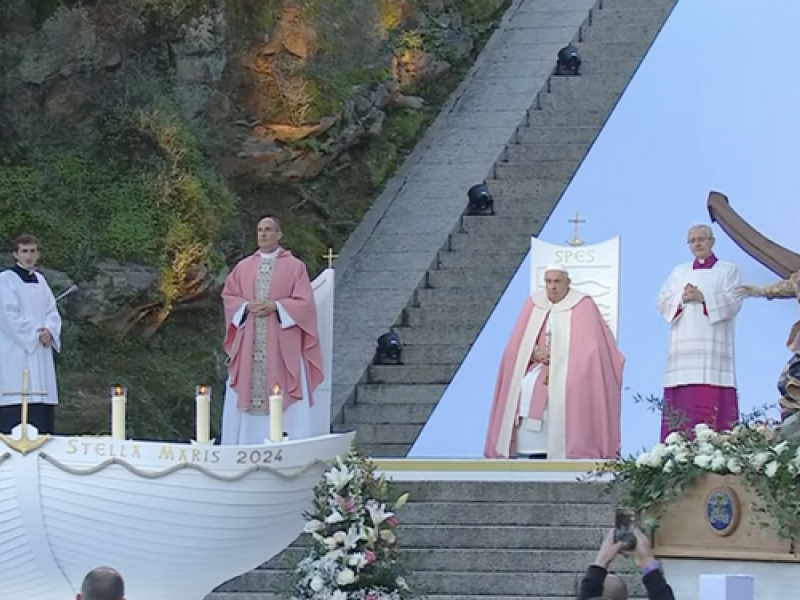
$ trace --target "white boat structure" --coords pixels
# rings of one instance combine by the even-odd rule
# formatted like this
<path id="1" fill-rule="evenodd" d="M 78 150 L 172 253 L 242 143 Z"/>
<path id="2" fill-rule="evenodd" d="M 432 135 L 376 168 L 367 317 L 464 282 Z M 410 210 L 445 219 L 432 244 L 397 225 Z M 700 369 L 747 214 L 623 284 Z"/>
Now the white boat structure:
<path id="1" fill-rule="evenodd" d="M 200 600 L 227 580 L 259 566 L 292 543 L 305 527 L 304 511 L 311 508 L 314 486 L 321 480 L 331 461 L 348 454 L 354 434 L 330 435 L 272 445 L 232 446 L 112 440 L 108 437 L 41 437 L 29 424 L 24 432 L 19 425 L 12 436 L 1 436 L 0 449 L 0 600 L 62 600 L 75 597 L 88 570 L 104 565 L 119 569 L 126 582 L 128 600 Z"/>

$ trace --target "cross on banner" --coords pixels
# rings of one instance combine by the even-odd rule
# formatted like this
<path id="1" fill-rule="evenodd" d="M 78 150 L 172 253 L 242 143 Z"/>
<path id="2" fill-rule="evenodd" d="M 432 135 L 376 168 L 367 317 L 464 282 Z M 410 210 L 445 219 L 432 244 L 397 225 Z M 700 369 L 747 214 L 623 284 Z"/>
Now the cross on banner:
<path id="1" fill-rule="evenodd" d="M 332 268 L 333 262 L 334 259 L 338 257 L 338 255 L 333 253 L 333 252 L 332 248 L 329 248 L 327 254 L 322 257 L 328 261 L 328 268 Z"/>
<path id="2" fill-rule="evenodd" d="M 587 222 L 585 219 L 580 219 L 579 211 L 576 211 L 574 218 L 567 221 L 570 223 L 574 223 L 574 238 L 566 243 L 572 246 L 581 246 L 585 244 L 585 242 L 579 238 L 579 224 Z"/>
<path id="3" fill-rule="evenodd" d="M 27 428 L 28 422 L 29 396 L 45 396 L 49 393 L 46 391 L 33 391 L 28 389 L 29 383 L 29 371 L 26 367 L 23 371 L 22 391 L 11 391 L 3 392 L 3 395 L 20 395 L 22 399 L 21 414 L 21 436 L 19 440 L 15 440 L 3 434 L 0 434 L 0 439 L 8 446 L 24 455 L 40 447 L 50 439 L 49 435 L 41 436 L 35 440 L 31 440 L 28 436 Z"/>

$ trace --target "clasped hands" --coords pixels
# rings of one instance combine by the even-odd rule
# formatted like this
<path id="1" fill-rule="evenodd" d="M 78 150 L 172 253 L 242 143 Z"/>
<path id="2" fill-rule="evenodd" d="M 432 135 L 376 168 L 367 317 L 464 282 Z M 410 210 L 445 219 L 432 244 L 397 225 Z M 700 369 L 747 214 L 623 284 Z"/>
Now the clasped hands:
<path id="1" fill-rule="evenodd" d="M 277 311 L 277 304 L 271 300 L 267 300 L 263 301 L 255 301 L 248 303 L 247 309 L 249 313 L 257 317 L 265 317 Z"/>
<path id="2" fill-rule="evenodd" d="M 533 353 L 533 359 L 537 362 L 548 365 L 550 361 L 550 353 L 549 348 L 541 349 L 536 348 Z"/>
<path id="3" fill-rule="evenodd" d="M 46 328 L 38 328 L 39 339 L 41 344 L 46 347 L 50 347 L 53 342 L 53 338 L 51 332 Z"/>
<path id="4" fill-rule="evenodd" d="M 695 286 L 689 283 L 685 286 L 683 291 L 682 298 L 683 303 L 695 302 L 702 303 L 704 302 L 704 296 L 702 292 Z"/>

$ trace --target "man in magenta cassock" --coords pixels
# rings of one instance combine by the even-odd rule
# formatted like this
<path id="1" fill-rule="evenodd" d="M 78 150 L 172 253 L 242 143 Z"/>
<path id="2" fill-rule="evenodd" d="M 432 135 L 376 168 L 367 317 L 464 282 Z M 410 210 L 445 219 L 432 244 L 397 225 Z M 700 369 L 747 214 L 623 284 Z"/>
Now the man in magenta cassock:
<path id="1" fill-rule="evenodd" d="M 694 261 L 677 266 L 663 285 L 658 298 L 658 306 L 663 317 L 670 325 L 669 354 L 665 375 L 664 405 L 662 414 L 661 437 L 662 442 L 671 431 L 691 432 L 696 424 L 705 423 L 716 431 L 729 430 L 738 420 L 739 414 L 735 368 L 735 330 L 736 318 L 741 308 L 743 296 L 737 291 L 742 282 L 739 270 L 735 264 L 718 260 L 713 253 L 714 237 L 710 227 L 698 224 L 688 231 L 688 244 L 695 257 Z"/>

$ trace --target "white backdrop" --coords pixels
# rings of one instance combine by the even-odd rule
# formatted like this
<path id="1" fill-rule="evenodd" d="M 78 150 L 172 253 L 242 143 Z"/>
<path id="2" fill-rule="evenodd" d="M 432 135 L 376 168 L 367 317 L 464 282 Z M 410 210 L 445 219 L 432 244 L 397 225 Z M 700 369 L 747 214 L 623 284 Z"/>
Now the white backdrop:
<path id="1" fill-rule="evenodd" d="M 567 221 L 578 209 L 587 222 L 581 226 L 581 237 L 594 244 L 620 234 L 622 241 L 620 345 L 627 358 L 623 399 L 623 453 L 631 453 L 657 442 L 660 417 L 633 401 L 633 394 L 660 395 L 667 347 L 667 327 L 656 310 L 655 299 L 661 284 L 676 263 L 690 260 L 685 231 L 692 223 L 709 223 L 705 202 L 712 188 L 727 194 L 734 209 L 762 233 L 785 246 L 800 252 L 800 75 L 794 65 L 796 29 L 800 19 L 800 3 L 796 0 L 761 0 L 757 2 L 732 2 L 728 0 L 681 0 L 677 6 L 540 236 L 544 240 L 559 244 L 572 237 L 573 227 Z M 530 261 L 527 257 L 408 456 L 415 457 L 481 457 L 500 357 L 530 286 Z M 776 380 L 789 355 L 784 345 L 790 325 L 799 318 L 796 302 L 749 300 L 740 314 L 737 335 L 737 361 L 741 411 L 747 412 L 760 405 L 777 402 Z M 747 256 L 715 225 L 718 257 L 739 263 L 747 283 L 770 283 L 778 279 Z"/>

